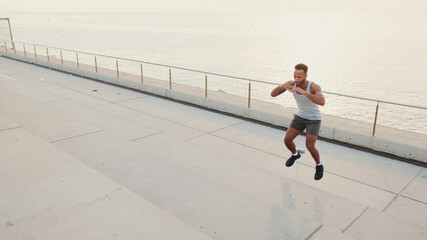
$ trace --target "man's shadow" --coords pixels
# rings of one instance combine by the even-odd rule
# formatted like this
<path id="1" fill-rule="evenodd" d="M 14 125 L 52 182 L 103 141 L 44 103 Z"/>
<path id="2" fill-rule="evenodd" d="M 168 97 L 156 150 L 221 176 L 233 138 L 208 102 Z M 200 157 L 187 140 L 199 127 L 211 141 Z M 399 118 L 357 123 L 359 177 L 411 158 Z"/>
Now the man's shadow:
<path id="1" fill-rule="evenodd" d="M 288 182 L 283 182 L 281 190 L 282 192 L 282 200 L 281 206 L 275 205 L 271 205 L 270 235 L 267 239 L 305 239 L 323 223 L 323 202 L 314 196 L 313 199 L 306 199 L 302 196 L 295 195 L 292 193 Z"/>

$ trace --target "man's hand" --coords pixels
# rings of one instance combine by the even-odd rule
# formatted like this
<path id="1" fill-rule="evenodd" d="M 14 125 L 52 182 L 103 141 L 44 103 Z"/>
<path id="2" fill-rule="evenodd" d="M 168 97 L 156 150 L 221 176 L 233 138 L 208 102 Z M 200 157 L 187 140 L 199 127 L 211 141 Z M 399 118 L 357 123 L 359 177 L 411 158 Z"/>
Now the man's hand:
<path id="1" fill-rule="evenodd" d="M 290 91 L 292 88 L 294 84 L 294 81 L 289 81 L 285 83 L 278 86 L 271 92 L 271 96 L 274 97 L 275 97 L 281 94 L 287 90 Z"/>
<path id="2" fill-rule="evenodd" d="M 300 88 L 301 87 L 297 87 L 293 89 L 291 89 L 288 91 L 293 93 L 294 92 L 295 92 L 301 95 L 301 94 L 304 95 L 305 95 L 306 91 Z"/>
<path id="3" fill-rule="evenodd" d="M 288 91 L 291 91 L 293 87 L 293 85 L 296 83 L 293 81 L 288 81 L 290 82 L 285 82 L 287 83 L 283 84 L 284 88 Z"/>
<path id="4" fill-rule="evenodd" d="M 283 84 L 279 85 L 279 86 L 282 90 L 286 90 L 288 91 L 292 90 L 294 83 L 294 81 L 290 81 L 288 82 L 287 82 Z"/>

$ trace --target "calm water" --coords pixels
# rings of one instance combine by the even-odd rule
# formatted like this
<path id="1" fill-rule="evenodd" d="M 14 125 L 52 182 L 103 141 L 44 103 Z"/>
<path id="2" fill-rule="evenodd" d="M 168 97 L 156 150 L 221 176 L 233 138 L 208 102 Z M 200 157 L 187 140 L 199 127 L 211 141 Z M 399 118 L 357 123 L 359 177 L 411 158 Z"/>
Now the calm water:
<path id="1" fill-rule="evenodd" d="M 147 61 L 278 83 L 293 79 L 293 68 L 296 63 L 303 62 L 309 66 L 309 79 L 314 81 L 327 91 L 416 105 L 427 106 L 427 17 L 421 14 L 360 14 L 314 13 L 276 14 L 184 13 L 74 14 L 1 14 L 11 19 L 13 34 L 15 40 Z M 427 111 L 380 105 L 379 124 L 427 134 Z M 321 109 L 326 113 L 373 123 L 375 103 L 327 95 L 327 105 Z M 247 97 L 247 82 L 224 78 L 209 77 L 209 87 Z M 274 102 L 287 106 L 295 106 L 290 93 L 273 100 L 269 95 L 273 85 L 253 84 L 253 93 L 256 98 Z M 174 70 L 174 80 L 197 86 L 204 87 L 204 76 L 200 74 L 191 74 Z M 168 80 L 168 70 L 147 65 L 143 67 L 146 75 Z M 122 70 L 138 73 L 140 66 L 122 62 Z M 100 59 L 100 65 L 113 68 L 114 61 Z M 81 61 L 93 64 L 92 58 L 82 56 Z M 73 55 L 64 55 L 72 60 Z"/>

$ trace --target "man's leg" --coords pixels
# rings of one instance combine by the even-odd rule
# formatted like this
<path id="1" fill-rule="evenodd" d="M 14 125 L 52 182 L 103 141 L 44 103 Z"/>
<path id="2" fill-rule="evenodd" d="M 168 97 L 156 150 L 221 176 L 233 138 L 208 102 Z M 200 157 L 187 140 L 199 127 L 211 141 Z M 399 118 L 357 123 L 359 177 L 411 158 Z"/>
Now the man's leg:
<path id="1" fill-rule="evenodd" d="M 307 134 L 306 139 L 306 145 L 307 149 L 311 154 L 313 158 L 317 165 L 318 164 L 320 163 L 320 158 L 318 150 L 315 147 L 315 143 L 318 137 L 319 136 Z"/>
<path id="2" fill-rule="evenodd" d="M 302 132 L 290 127 L 289 127 L 286 133 L 284 140 L 284 142 L 286 146 L 291 152 L 293 154 L 295 154 L 297 152 L 295 144 L 293 140 Z"/>
<path id="3" fill-rule="evenodd" d="M 295 145 L 295 144 L 293 141 L 301 132 L 291 127 L 289 127 L 286 134 L 284 142 L 288 149 L 291 151 L 292 155 L 286 162 L 285 164 L 287 167 L 291 167 L 297 159 L 298 159 L 302 156 L 297 152 Z"/>
<path id="4" fill-rule="evenodd" d="M 315 143 L 317 139 L 317 135 L 313 135 L 307 134 L 306 139 L 306 146 L 316 163 L 316 171 L 314 177 L 315 180 L 320 180 L 323 176 L 324 167 L 323 166 L 320 162 L 320 158 L 318 150 L 315 147 Z"/>

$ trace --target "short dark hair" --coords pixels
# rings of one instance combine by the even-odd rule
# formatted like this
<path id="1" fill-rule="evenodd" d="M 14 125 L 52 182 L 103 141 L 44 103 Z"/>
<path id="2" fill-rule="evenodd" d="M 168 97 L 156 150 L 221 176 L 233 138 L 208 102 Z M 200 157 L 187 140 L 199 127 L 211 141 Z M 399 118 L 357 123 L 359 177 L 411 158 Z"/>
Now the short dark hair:
<path id="1" fill-rule="evenodd" d="M 296 65 L 295 68 L 297 70 L 303 70 L 306 75 L 308 71 L 308 66 L 302 63 L 300 63 Z"/>

